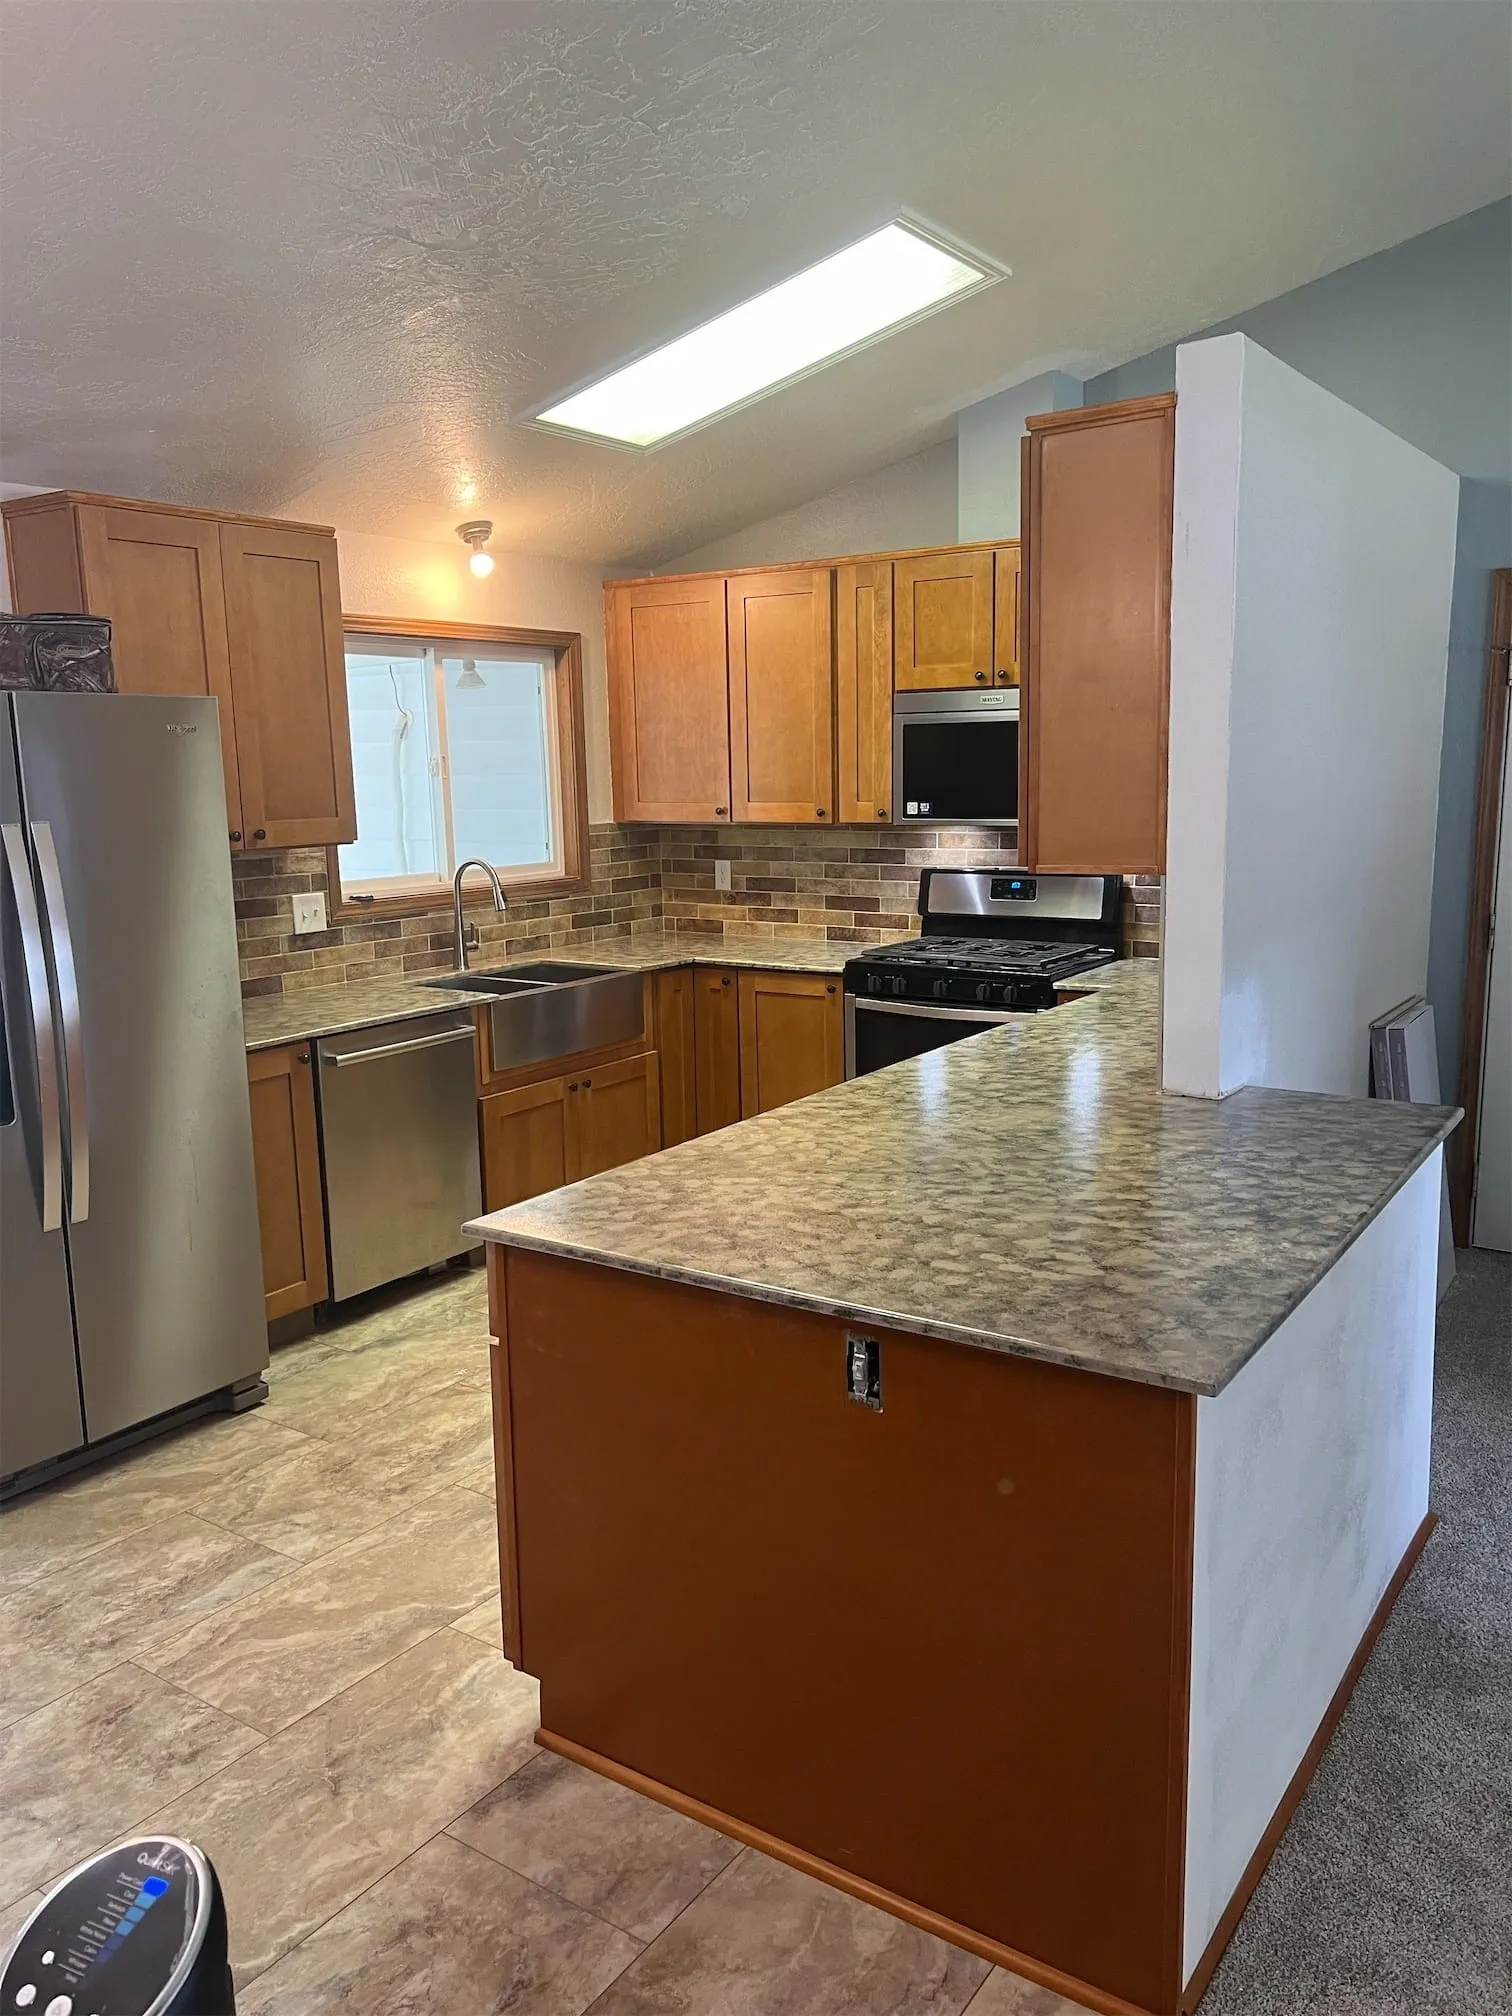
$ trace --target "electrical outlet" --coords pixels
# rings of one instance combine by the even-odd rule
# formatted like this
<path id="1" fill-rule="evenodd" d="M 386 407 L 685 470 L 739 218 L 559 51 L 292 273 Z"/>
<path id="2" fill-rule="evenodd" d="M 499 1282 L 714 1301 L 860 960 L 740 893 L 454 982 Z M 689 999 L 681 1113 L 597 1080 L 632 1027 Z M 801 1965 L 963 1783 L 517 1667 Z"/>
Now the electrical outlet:
<path id="1" fill-rule="evenodd" d="M 297 894 L 292 897 L 293 919 L 293 929 L 296 934 L 325 932 L 328 928 L 327 905 L 326 893 L 322 890 L 306 894 Z"/>
<path id="2" fill-rule="evenodd" d="M 716 890 L 730 891 L 732 885 L 730 859 L 716 858 L 714 865 L 714 881 Z"/>

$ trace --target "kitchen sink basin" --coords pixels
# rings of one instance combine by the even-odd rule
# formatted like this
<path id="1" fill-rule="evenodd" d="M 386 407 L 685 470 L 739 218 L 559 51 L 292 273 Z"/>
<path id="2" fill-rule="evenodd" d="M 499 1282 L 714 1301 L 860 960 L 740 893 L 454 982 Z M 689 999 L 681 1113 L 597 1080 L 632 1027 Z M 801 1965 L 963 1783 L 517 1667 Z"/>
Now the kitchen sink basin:
<path id="1" fill-rule="evenodd" d="M 566 962 L 534 961 L 512 967 L 506 972 L 473 971 L 445 976 L 423 983 L 436 989 L 484 993 L 497 997 L 488 1006 L 491 1069 L 495 1074 L 605 1047 L 647 1039 L 643 978 L 639 972 Z"/>

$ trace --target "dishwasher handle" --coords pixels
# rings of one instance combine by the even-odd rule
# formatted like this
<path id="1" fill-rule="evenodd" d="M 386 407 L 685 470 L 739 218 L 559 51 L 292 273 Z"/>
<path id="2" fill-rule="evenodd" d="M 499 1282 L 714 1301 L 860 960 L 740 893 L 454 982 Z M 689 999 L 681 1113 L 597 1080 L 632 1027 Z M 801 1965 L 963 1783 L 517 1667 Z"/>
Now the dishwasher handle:
<path id="1" fill-rule="evenodd" d="M 473 1043 L 475 1032 L 472 1027 L 441 1032 L 403 1042 L 376 1046 L 352 1052 L 320 1051 L 320 1061 L 323 1066 L 342 1067 L 401 1056 L 462 1042 Z"/>

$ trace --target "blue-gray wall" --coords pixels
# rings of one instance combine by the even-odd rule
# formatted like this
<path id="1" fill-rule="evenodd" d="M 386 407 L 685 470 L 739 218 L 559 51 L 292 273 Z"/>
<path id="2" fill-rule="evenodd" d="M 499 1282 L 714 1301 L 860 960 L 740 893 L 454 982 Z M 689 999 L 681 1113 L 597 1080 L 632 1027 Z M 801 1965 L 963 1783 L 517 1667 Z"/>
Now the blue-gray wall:
<path id="1" fill-rule="evenodd" d="M 1435 1008 L 1443 1092 L 1452 1099 L 1457 1085 L 1476 785 L 1490 613 L 1492 568 L 1512 565 L 1512 202 L 1502 200 L 1193 335 L 1241 332 L 1462 476 L 1445 713 L 1429 971 L 1430 998 Z M 1086 382 L 1086 404 L 1128 398 L 1175 387 L 1175 345 L 1142 356 Z"/>

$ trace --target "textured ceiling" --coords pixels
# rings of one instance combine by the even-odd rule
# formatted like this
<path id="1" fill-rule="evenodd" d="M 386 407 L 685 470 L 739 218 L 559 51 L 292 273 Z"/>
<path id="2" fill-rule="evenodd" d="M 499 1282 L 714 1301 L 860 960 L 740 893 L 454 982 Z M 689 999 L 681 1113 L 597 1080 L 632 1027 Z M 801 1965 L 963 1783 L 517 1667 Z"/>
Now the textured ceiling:
<path id="1" fill-rule="evenodd" d="M 461 516 L 491 515 L 501 544 L 619 564 L 683 550 L 941 439 L 959 406 L 1052 365 L 1085 375 L 1491 201 L 1509 190 L 1509 11 L 1503 0 L 1341 0 L 1086 4 L 1073 0 L 209 0 L 6 0 L 2 21 L 3 476 L 321 518 L 354 528 L 445 538 Z M 904 205 L 1011 265 L 1013 279 L 690 439 L 642 457 L 511 427 L 509 415 L 700 320 L 883 220 Z"/>

